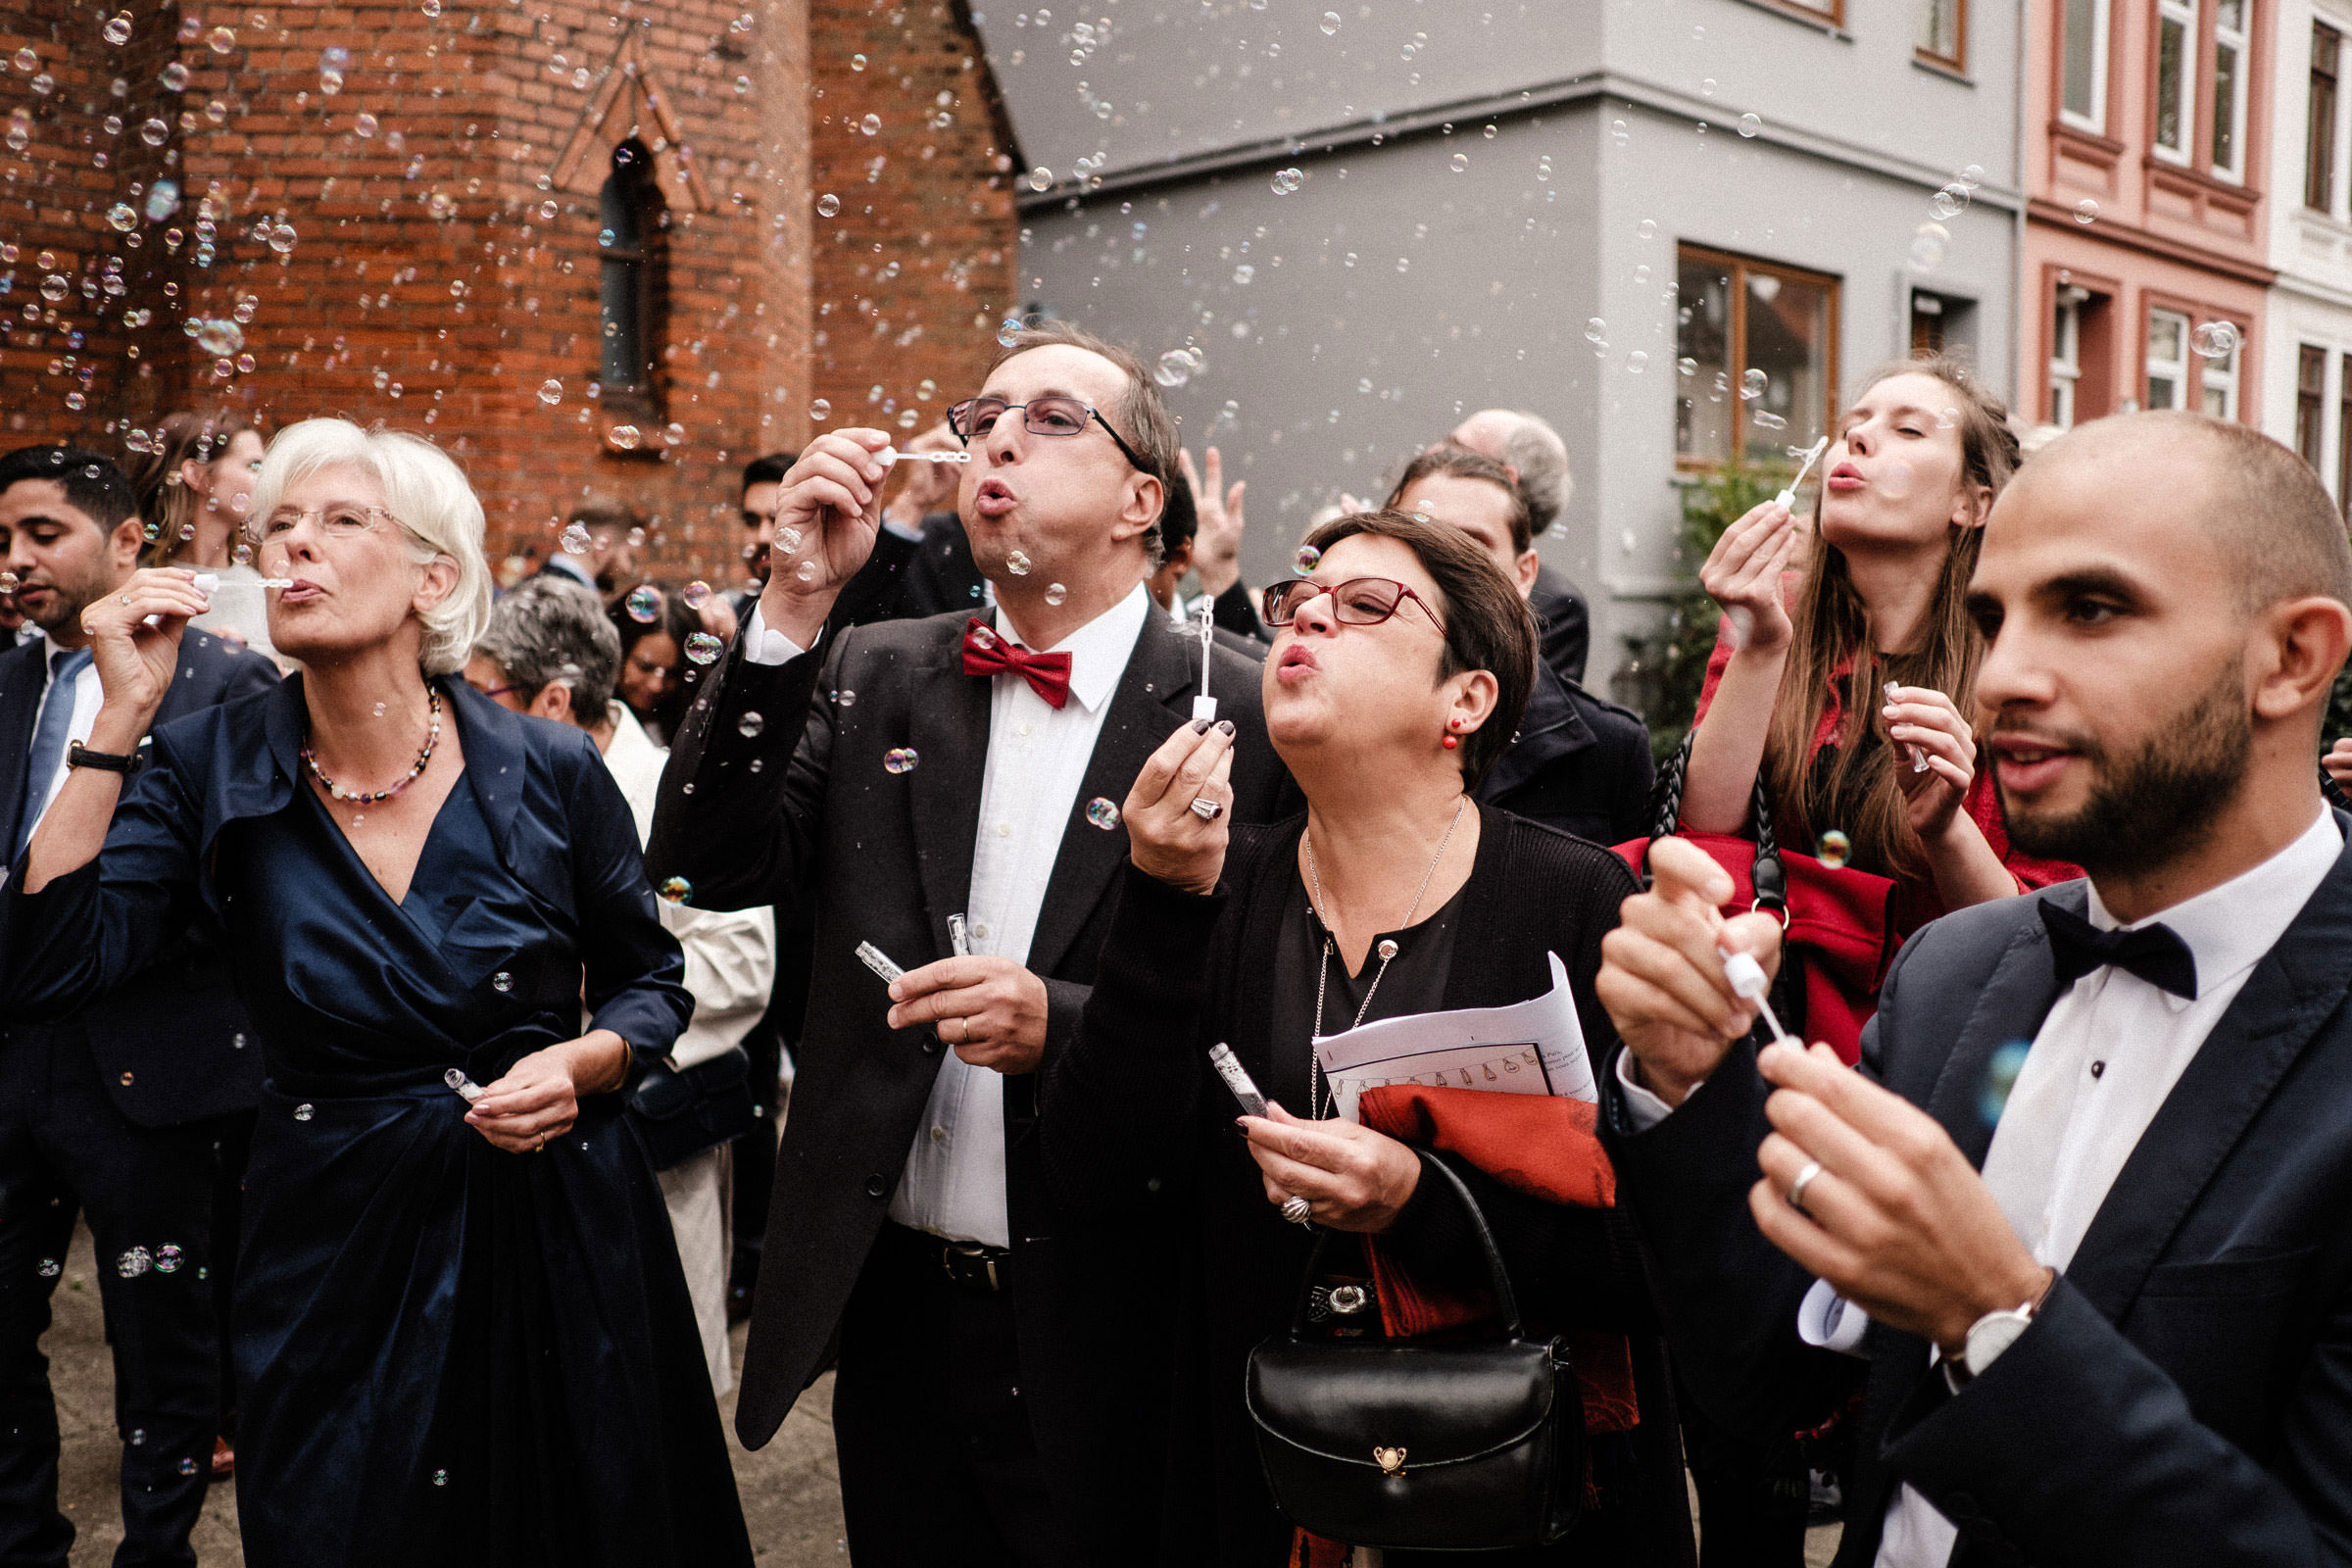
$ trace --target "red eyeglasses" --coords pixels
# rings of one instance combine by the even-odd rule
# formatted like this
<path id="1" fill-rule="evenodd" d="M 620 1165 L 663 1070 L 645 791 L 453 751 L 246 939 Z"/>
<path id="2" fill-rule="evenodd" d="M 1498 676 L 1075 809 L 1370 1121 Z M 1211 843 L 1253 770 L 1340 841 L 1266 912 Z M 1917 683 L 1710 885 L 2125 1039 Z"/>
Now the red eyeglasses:
<path id="1" fill-rule="evenodd" d="M 1444 621 L 1423 598 L 1407 585 L 1390 579 L 1364 577 L 1330 586 L 1303 577 L 1279 581 L 1264 589 L 1260 612 L 1266 625 L 1277 628 L 1291 624 L 1298 612 L 1312 598 L 1328 593 L 1333 601 L 1336 620 L 1347 625 L 1375 625 L 1390 619 L 1407 599 L 1415 603 L 1444 638 L 1447 633 Z"/>

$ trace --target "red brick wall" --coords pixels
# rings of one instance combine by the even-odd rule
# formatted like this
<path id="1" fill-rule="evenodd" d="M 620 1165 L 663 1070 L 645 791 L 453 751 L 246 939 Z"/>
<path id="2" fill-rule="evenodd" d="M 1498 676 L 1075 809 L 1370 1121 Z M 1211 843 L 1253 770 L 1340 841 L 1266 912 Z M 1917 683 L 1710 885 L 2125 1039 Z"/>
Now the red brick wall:
<path id="1" fill-rule="evenodd" d="M 1004 315 L 1016 311 L 1018 222 L 1012 193 L 1013 147 L 981 50 L 962 9 L 940 0 L 810 0 L 810 34 L 816 80 L 809 116 L 813 189 L 840 199 L 839 216 L 815 218 L 813 393 L 831 404 L 830 424 L 870 423 L 897 429 L 928 426 L 955 401 L 973 392 L 997 347 L 994 334 Z M 868 114 L 879 122 L 872 135 L 862 127 Z"/>
<path id="2" fill-rule="evenodd" d="M 465 462 L 490 512 L 493 555 L 547 552 L 569 505 L 591 490 L 632 501 L 653 519 L 649 565 L 669 576 L 737 577 L 736 470 L 752 456 L 804 442 L 815 398 L 841 419 L 909 409 L 928 415 L 970 387 L 994 347 L 994 324 L 1012 304 L 1017 231 L 1002 116 L 969 26 L 945 4 L 913 0 L 898 11 L 850 0 L 537 1 L 430 0 L 135 10 L 131 41 L 116 47 L 101 32 L 118 4 L 21 0 L 0 30 L 0 130 L 15 107 L 29 110 L 31 141 L 22 157 L 0 144 L 0 235 L 19 255 L 0 264 L 0 373 L 8 443 L 75 438 L 109 450 L 177 407 L 226 402 L 277 424 L 323 413 L 425 431 Z M 666 177 L 667 315 L 657 402 L 636 453 L 614 452 L 604 433 L 618 418 L 588 395 L 601 365 L 597 191 L 613 142 L 632 129 L 660 151 Z M 628 106 L 591 124 L 591 110 L 629 36 L 637 76 L 663 95 L 701 188 L 692 187 L 657 118 Z M 139 207 L 158 176 L 181 185 L 179 212 L 118 233 L 105 216 L 117 199 Z M 182 331 L 195 318 L 234 321 L 243 341 L 221 363 Z M 39 96 L 12 57 L 31 46 L 54 90 Z M 324 90 L 322 52 L 345 49 L 338 91 Z M 838 219 L 812 215 L 820 191 L 842 197 Z M 68 279 L 62 303 L 39 296 L 48 275 Z M 140 137 L 151 118 L 169 127 L 161 149 Z M 585 128 L 584 155 L 559 168 Z"/>

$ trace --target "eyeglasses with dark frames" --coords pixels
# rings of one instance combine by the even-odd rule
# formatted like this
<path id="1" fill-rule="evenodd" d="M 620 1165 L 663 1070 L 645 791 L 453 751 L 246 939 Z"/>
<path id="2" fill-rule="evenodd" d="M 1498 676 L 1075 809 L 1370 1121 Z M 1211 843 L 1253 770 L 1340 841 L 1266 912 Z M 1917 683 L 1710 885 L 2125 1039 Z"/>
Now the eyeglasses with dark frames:
<path id="1" fill-rule="evenodd" d="M 1312 599 L 1327 593 L 1333 600 L 1335 619 L 1345 625 L 1375 625 L 1390 619 L 1406 600 L 1414 602 L 1443 637 L 1447 635 L 1446 624 L 1430 605 L 1408 585 L 1390 579 L 1364 577 L 1331 585 L 1300 577 L 1276 582 L 1263 590 L 1261 615 L 1266 625 L 1275 628 L 1291 625 L 1299 610 Z"/>
<path id="2" fill-rule="evenodd" d="M 966 400 L 948 410 L 949 424 L 962 446 L 991 433 L 998 418 L 1016 410 L 1023 414 L 1023 427 L 1031 433 L 1054 436 L 1073 436 L 1083 433 L 1090 422 L 1101 424 L 1132 466 L 1148 474 L 1153 470 L 1096 409 L 1073 397 L 1051 396 L 1035 398 L 1024 404 L 1011 404 L 1001 398 L 985 397 Z"/>

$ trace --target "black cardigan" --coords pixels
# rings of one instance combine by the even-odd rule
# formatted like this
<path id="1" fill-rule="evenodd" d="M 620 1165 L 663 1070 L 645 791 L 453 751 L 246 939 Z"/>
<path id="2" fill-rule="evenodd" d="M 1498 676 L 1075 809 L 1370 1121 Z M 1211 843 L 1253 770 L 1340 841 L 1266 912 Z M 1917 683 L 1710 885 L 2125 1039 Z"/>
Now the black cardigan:
<path id="1" fill-rule="evenodd" d="M 1285 1561 L 1290 1536 L 1263 1484 L 1242 1392 L 1248 1349 L 1283 1324 L 1299 1288 L 1311 1232 L 1280 1220 L 1233 1125 L 1238 1110 L 1204 1059 L 1208 1045 L 1227 1041 L 1268 1098 L 1292 1106 L 1308 1104 L 1308 1042 L 1270 1040 L 1273 957 L 1304 817 L 1260 827 L 1237 824 L 1223 878 L 1213 895 L 1189 895 L 1128 866 L 1094 986 L 1074 1040 L 1047 1063 L 1038 1131 L 1049 1184 L 1067 1212 L 1168 1228 L 1170 1274 L 1138 1288 L 1180 1292 L 1177 1344 L 1138 1347 L 1138 1379 L 1167 1378 L 1174 1418 L 1159 1558 L 1169 1564 L 1260 1568 Z M 1688 1511 L 1671 1403 L 1638 1247 L 1616 1213 L 1542 1203 L 1449 1158 L 1481 1200 L 1529 1317 L 1554 1328 L 1580 1327 L 1632 1333 L 1643 1421 L 1634 1440 L 1635 1483 L 1612 1497 L 1611 1512 L 1642 1564 L 1691 1561 Z M 1549 990 L 1548 951 L 1562 958 L 1596 1069 L 1609 1067 L 1616 1039 L 1592 990 L 1601 941 L 1636 883 L 1622 859 L 1591 844 L 1481 805 L 1482 831 L 1443 1004 L 1448 1009 L 1512 1004 Z M 1449 1199 L 1426 1181 L 1387 1238 L 1423 1277 L 1482 1283 L 1485 1270 Z"/>

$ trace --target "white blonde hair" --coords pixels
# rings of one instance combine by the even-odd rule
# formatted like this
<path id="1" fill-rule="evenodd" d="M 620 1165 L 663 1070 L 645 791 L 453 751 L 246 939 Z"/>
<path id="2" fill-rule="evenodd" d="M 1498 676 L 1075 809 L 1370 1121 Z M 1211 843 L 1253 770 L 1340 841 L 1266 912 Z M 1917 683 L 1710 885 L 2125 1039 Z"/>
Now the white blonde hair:
<path id="1" fill-rule="evenodd" d="M 427 675 L 462 670 L 489 620 L 492 581 L 484 551 L 485 517 L 482 506 L 457 464 L 430 441 L 413 434 L 383 429 L 367 430 L 346 419 L 319 416 L 286 426 L 270 442 L 258 475 L 251 515 L 263 519 L 274 512 L 287 487 L 322 469 L 350 466 L 373 477 L 384 493 L 386 509 L 406 530 L 409 560 L 419 565 L 445 556 L 457 566 L 458 584 L 438 605 L 417 613 L 424 634 L 419 662 Z"/>

